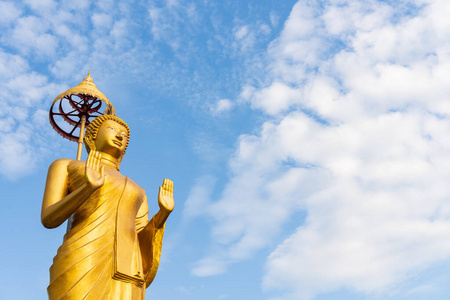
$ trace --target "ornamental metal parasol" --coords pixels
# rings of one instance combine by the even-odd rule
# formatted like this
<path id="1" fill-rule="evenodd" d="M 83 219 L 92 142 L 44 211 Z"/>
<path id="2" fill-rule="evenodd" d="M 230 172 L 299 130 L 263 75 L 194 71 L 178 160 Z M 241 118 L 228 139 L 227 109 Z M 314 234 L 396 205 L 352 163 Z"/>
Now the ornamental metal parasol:
<path id="1" fill-rule="evenodd" d="M 98 90 L 91 77 L 90 72 L 77 86 L 70 89 L 56 97 L 51 106 L 49 114 L 50 123 L 57 132 L 64 137 L 72 141 L 78 141 L 77 160 L 81 160 L 82 145 L 83 143 L 85 126 L 89 125 L 90 119 L 105 114 L 116 115 L 114 107 L 104 94 Z M 75 130 L 80 127 L 78 137 Z M 103 113 L 101 109 L 104 105 Z M 67 123 L 60 122 L 63 120 Z"/>

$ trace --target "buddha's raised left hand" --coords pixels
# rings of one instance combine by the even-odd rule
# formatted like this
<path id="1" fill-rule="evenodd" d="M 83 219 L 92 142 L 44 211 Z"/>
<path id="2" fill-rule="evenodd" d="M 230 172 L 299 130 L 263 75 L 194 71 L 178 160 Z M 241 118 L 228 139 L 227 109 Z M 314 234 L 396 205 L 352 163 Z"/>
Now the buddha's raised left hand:
<path id="1" fill-rule="evenodd" d="M 168 215 L 169 214 L 173 211 L 174 207 L 173 188 L 173 181 L 164 178 L 162 186 L 159 187 L 158 204 L 161 210 L 165 211 Z"/>

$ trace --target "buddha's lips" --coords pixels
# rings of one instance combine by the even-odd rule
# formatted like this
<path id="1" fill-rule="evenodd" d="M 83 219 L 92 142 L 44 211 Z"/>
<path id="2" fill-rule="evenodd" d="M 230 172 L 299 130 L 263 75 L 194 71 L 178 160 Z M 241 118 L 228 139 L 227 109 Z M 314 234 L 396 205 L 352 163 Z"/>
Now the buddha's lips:
<path id="1" fill-rule="evenodd" d="M 114 140 L 113 139 L 113 143 L 114 143 L 119 146 L 121 147 L 122 145 L 122 143 L 118 141 Z"/>

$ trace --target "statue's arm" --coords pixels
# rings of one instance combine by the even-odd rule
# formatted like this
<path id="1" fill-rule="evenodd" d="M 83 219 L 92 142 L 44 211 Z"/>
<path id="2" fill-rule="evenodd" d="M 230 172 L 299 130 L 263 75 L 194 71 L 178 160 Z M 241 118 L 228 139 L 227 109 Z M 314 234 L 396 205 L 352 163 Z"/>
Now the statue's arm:
<path id="1" fill-rule="evenodd" d="M 69 218 L 84 201 L 97 189 L 103 184 L 103 181 L 97 179 L 97 182 L 87 178 L 77 189 L 69 193 L 68 184 L 68 166 L 71 160 L 67 159 L 59 159 L 52 163 L 49 169 L 44 194 L 41 213 L 41 223 L 47 228 L 56 228 Z M 103 170 L 99 171 L 96 158 L 91 157 L 86 164 L 86 169 L 87 173 L 97 172 L 94 176 L 100 176 L 104 181 Z"/>
<path id="2" fill-rule="evenodd" d="M 139 209 L 135 220 L 135 224 L 136 230 L 138 233 L 145 228 L 145 227 L 149 222 L 149 213 L 147 196 L 144 193 L 143 201 Z"/>
<path id="3" fill-rule="evenodd" d="M 153 217 L 149 222 L 149 217 L 147 197 L 145 195 L 143 201 L 136 218 L 136 230 L 137 230 L 143 266 L 144 279 L 146 283 L 146 288 L 150 285 L 156 275 L 159 266 L 164 232 L 164 226 L 157 228 Z"/>
<path id="4" fill-rule="evenodd" d="M 148 219 L 148 204 L 146 195 L 136 217 L 136 225 L 143 264 L 145 282 L 147 287 L 151 284 L 156 274 L 159 264 L 166 220 L 174 208 L 173 191 L 173 182 L 167 179 L 164 179 L 163 184 L 159 189 L 158 202 L 160 209 L 149 222 Z"/>
<path id="5" fill-rule="evenodd" d="M 160 209 L 152 218 L 155 228 L 162 228 L 171 212 L 172 212 L 174 208 L 173 189 L 173 181 L 164 178 L 163 185 L 159 187 L 158 202 Z M 143 227 L 147 225 L 149 213 L 147 196 L 144 193 L 144 198 L 142 203 L 137 214 L 136 221 L 136 229 L 138 233 Z"/>

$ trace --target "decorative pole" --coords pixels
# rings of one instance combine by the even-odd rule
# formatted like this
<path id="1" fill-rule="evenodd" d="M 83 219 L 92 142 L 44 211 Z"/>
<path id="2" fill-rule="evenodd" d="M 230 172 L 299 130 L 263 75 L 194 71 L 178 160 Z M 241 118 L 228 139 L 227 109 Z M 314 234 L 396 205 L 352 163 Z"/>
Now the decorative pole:
<path id="1" fill-rule="evenodd" d="M 77 156 L 77 160 L 81 160 L 82 148 L 84 137 L 84 132 L 86 120 L 86 116 L 84 115 L 82 115 L 81 120 L 81 124 L 79 138 L 78 143 Z"/>
<path id="2" fill-rule="evenodd" d="M 90 122 L 90 118 L 94 118 L 103 114 L 116 115 L 115 110 L 111 102 L 107 99 L 103 93 L 99 91 L 90 75 L 90 70 L 88 74 L 81 83 L 56 97 L 51 106 L 49 114 L 50 123 L 57 132 L 65 138 L 78 143 L 77 160 L 81 160 L 82 148 L 85 128 Z M 78 137 L 75 132 L 76 128 L 81 128 Z M 102 113 L 100 109 L 103 103 L 106 104 Z M 61 122 L 61 119 L 66 122 Z"/>

